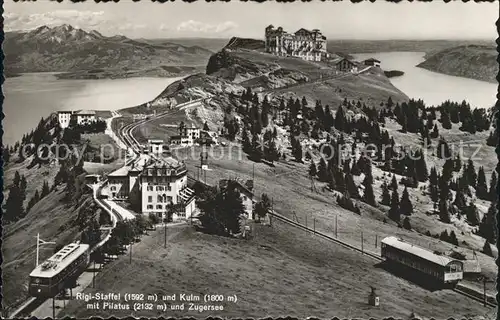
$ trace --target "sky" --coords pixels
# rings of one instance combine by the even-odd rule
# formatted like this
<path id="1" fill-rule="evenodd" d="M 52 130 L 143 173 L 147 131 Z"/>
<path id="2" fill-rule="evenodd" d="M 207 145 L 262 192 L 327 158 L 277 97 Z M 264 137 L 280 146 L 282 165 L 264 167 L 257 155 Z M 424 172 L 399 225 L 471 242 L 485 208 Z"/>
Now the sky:
<path id="1" fill-rule="evenodd" d="M 366 2 L 354 4 L 349 1 L 335 2 L 304 2 L 284 3 L 271 2 L 259 3 L 238 1 L 207 3 L 202 0 L 192 3 L 186 3 L 179 1 L 163 3 L 154 3 L 150 0 L 135 2 L 131 0 L 122 0 L 118 3 L 96 3 L 92 0 L 81 3 L 73 3 L 68 0 L 61 2 L 45 0 L 34 2 L 5 0 L 4 7 L 5 31 L 32 29 L 42 25 L 54 26 L 64 24 L 69 24 L 87 30 L 96 30 L 107 36 L 119 34 L 134 38 L 178 38 L 183 37 L 228 38 L 234 36 L 254 38 L 263 38 L 265 27 L 270 24 L 281 26 L 291 33 L 300 28 L 319 29 L 330 39 L 371 39 L 375 40 L 394 39 L 489 39 L 493 40 L 497 38 L 495 23 L 499 15 L 499 2 L 483 3 L 455 1 L 447 3 L 437 0 L 428 3 L 416 2 L 392 3 L 380 0 L 374 3 Z"/>

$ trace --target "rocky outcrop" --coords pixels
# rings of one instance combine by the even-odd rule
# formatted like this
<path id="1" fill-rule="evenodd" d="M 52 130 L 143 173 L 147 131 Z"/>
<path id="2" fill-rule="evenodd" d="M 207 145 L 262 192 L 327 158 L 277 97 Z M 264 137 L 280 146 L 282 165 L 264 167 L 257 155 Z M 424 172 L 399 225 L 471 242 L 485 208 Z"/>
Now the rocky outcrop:
<path id="1" fill-rule="evenodd" d="M 244 49 L 257 50 L 261 50 L 265 49 L 265 41 L 261 40 L 246 38 L 232 37 L 228 43 L 225 47 L 227 49 Z"/>

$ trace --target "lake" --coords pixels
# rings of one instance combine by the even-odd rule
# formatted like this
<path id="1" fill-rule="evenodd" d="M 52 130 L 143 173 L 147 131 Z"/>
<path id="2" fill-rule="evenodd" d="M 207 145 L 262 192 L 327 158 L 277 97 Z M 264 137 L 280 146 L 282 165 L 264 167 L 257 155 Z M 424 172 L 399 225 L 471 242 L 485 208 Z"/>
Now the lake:
<path id="1" fill-rule="evenodd" d="M 3 139 L 3 144 L 12 144 L 21 139 L 23 134 L 29 132 L 36 127 L 41 117 L 46 117 L 52 112 L 60 110 L 77 110 L 81 109 L 98 110 L 115 110 L 138 105 L 151 100 L 163 91 L 167 85 L 181 78 L 140 78 L 89 80 L 57 80 L 54 73 L 30 73 L 12 78 L 7 78 L 4 83 L 3 90 L 5 98 L 3 108 L 5 117 L 2 124 L 4 132 Z"/>
<path id="2" fill-rule="evenodd" d="M 373 53 L 353 54 L 354 58 L 359 61 L 372 57 L 380 60 L 382 69 L 387 71 L 394 70 L 399 70 L 405 73 L 403 76 L 390 78 L 391 82 L 399 89 L 411 98 L 420 98 L 425 101 L 427 105 L 436 105 L 446 100 L 458 101 L 459 102 L 465 100 L 470 103 L 472 107 L 488 108 L 493 106 L 496 102 L 497 84 L 476 80 L 446 75 L 426 70 L 422 68 L 416 67 L 419 63 L 424 62 L 424 52 L 385 52 L 383 53 Z"/>

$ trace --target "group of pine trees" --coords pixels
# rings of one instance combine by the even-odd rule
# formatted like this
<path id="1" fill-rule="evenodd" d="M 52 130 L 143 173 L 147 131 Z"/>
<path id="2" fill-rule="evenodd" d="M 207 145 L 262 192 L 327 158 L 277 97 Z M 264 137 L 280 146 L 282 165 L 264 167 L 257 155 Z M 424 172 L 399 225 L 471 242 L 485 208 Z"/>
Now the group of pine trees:
<path id="1" fill-rule="evenodd" d="M 382 193 L 380 203 L 386 205 L 390 207 L 388 214 L 389 218 L 398 223 L 402 222 L 401 221 L 401 215 L 405 216 L 405 224 L 407 228 L 411 229 L 411 226 L 409 226 L 409 220 L 406 219 L 409 216 L 413 213 L 413 205 L 410 198 L 408 190 L 405 184 L 401 198 L 399 197 L 398 188 L 398 184 L 396 176 L 393 173 L 391 183 L 389 185 L 386 180 L 382 185 Z"/>
<path id="2" fill-rule="evenodd" d="M 345 100 L 334 113 L 329 106 L 325 106 L 318 100 L 313 108 L 308 108 L 306 98 L 282 100 L 277 110 L 271 111 L 270 105 L 266 100 L 261 104 L 256 94 L 248 90 L 244 93 L 245 99 L 261 107 L 242 110 L 248 112 L 251 122 L 259 119 L 262 126 L 262 115 L 257 111 L 264 109 L 273 115 L 275 119 L 290 127 L 290 140 L 292 148 L 292 154 L 297 160 L 302 159 L 302 149 L 298 136 L 302 134 L 317 139 L 322 132 L 332 133 L 334 129 L 355 137 L 350 147 L 353 154 L 358 142 L 375 145 L 375 154 L 378 164 L 384 171 L 393 173 L 393 180 L 389 185 L 384 181 L 380 202 L 390 207 L 388 216 L 399 224 L 403 215 L 403 227 L 411 229 L 409 217 L 413 211 L 408 189 L 417 187 L 419 182 L 429 181 L 429 194 L 440 215 L 441 220 L 449 223 L 451 214 L 465 215 L 468 222 L 472 225 L 481 225 L 479 233 L 492 240 L 494 232 L 485 225 L 491 226 L 491 214 L 486 214 L 481 222 L 474 201 L 466 202 L 465 196 L 471 196 L 469 186 L 475 188 L 477 198 L 492 201 L 495 197 L 496 174 L 492 175 L 489 189 L 486 185 L 486 180 L 483 167 L 476 173 L 471 160 L 462 166 L 460 157 L 453 158 L 453 153 L 447 142 L 440 134 L 437 122 L 445 129 L 451 129 L 453 124 L 461 123 L 460 130 L 472 133 L 489 129 L 490 123 L 484 109 L 471 109 L 467 102 L 457 103 L 447 101 L 436 107 L 427 108 L 422 100 L 411 100 L 401 104 L 393 102 L 391 97 L 380 111 L 369 107 L 359 101 L 355 102 Z M 323 152 L 318 163 L 311 161 L 308 174 L 312 178 L 327 183 L 328 187 L 341 193 L 337 200 L 338 204 L 354 212 L 360 212 L 353 198 L 373 205 L 377 203 L 373 195 L 373 178 L 371 174 L 372 163 L 366 166 L 365 157 L 343 159 L 333 150 L 339 150 L 338 146 L 347 145 L 342 134 L 337 141 L 329 136 L 328 148 L 320 147 Z M 431 139 L 439 138 L 435 154 L 439 158 L 446 160 L 442 171 L 439 175 L 434 167 L 429 174 L 424 154 L 427 150 L 398 150 L 393 139 L 386 130 L 380 129 L 387 117 L 395 119 L 401 126 L 401 132 L 419 133 L 424 144 L 427 148 L 431 146 Z M 354 182 L 353 175 L 365 174 L 362 184 L 363 196 Z M 400 182 L 404 185 L 403 194 L 399 196 L 394 173 L 403 176 Z M 365 114 L 358 117 L 349 117 L 345 111 L 357 108 Z M 457 179 L 453 179 L 453 173 L 462 171 L 462 175 Z M 247 146 L 251 147 L 250 138 L 244 138 Z M 452 203 L 451 189 L 455 191 L 456 196 Z M 489 211 L 494 212 L 493 204 Z M 248 131 L 255 129 L 254 124 Z"/>
<path id="3" fill-rule="evenodd" d="M 37 189 L 25 208 L 24 203 L 26 199 L 26 195 L 27 181 L 24 175 L 20 175 L 20 173 L 16 170 L 13 181 L 9 188 L 7 199 L 3 208 L 3 218 L 6 223 L 17 221 L 25 217 L 31 208 L 40 200 L 50 193 L 50 189 L 47 181 L 44 181 L 40 193 Z"/>

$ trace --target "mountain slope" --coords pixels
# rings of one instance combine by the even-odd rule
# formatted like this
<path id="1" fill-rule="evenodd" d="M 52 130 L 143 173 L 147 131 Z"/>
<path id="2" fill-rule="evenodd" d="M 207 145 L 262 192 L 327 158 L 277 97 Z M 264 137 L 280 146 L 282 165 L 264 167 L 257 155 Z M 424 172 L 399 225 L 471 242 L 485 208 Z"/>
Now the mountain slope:
<path id="1" fill-rule="evenodd" d="M 68 25 L 64 25 L 51 28 L 45 26 L 26 32 L 8 32 L 5 35 L 4 49 L 6 70 L 11 73 L 30 72 L 73 72 L 64 77 L 92 78 L 141 76 L 137 71 L 149 71 L 157 69 L 159 75 L 169 76 L 187 71 L 192 72 L 193 67 L 201 67 L 205 65 L 208 58 L 212 52 L 197 46 L 190 47 L 172 43 L 165 42 L 154 44 L 133 40 L 123 36 L 106 37 L 95 31 L 88 32 Z M 176 66 L 180 70 L 172 70 L 166 73 L 162 67 L 171 67 Z"/>
<path id="2" fill-rule="evenodd" d="M 455 76 L 463 77 L 486 81 L 496 83 L 496 77 L 499 71 L 498 64 L 496 60 L 498 54 L 494 46 L 478 45 L 468 45 L 450 48 L 443 50 L 428 56 L 426 60 L 417 66 L 428 70 Z"/>

